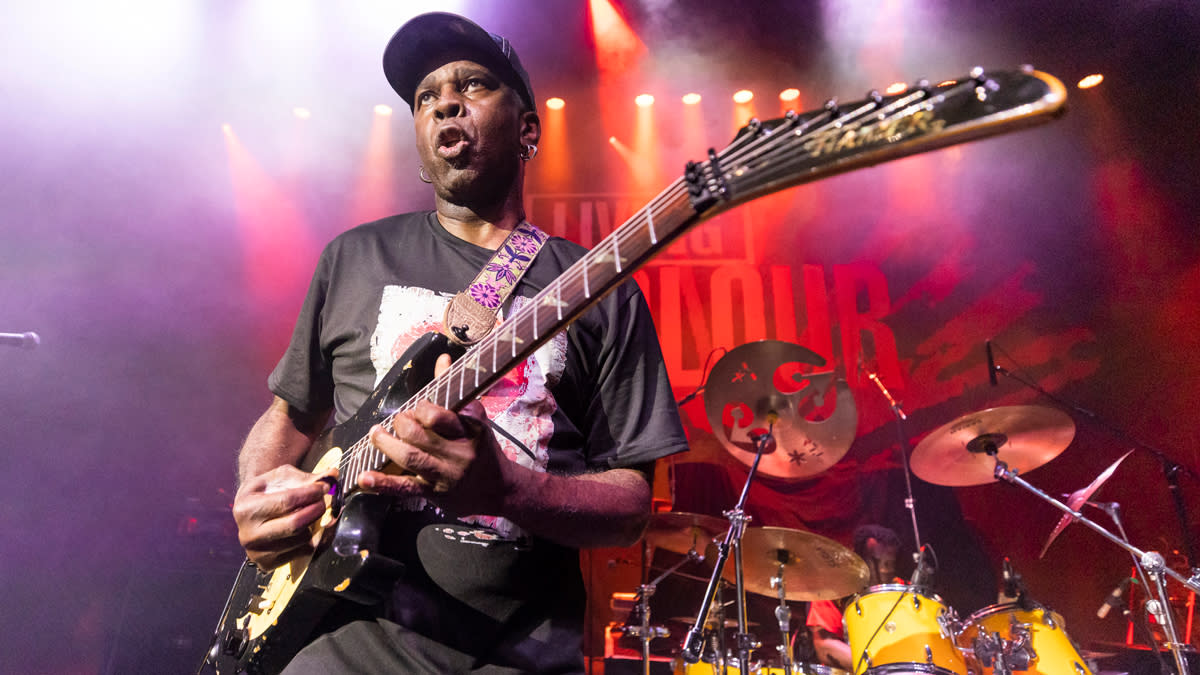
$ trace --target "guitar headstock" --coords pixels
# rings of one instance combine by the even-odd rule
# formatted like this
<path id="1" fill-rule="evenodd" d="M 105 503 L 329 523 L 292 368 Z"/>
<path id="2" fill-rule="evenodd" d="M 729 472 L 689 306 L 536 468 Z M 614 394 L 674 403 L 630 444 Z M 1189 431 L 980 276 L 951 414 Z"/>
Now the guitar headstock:
<path id="1" fill-rule="evenodd" d="M 689 164 L 684 176 L 693 208 L 705 217 L 770 192 L 885 161 L 1047 122 L 1064 111 L 1067 90 L 1056 77 L 1029 68 L 1013 71 L 985 71 L 978 67 L 965 77 L 932 85 L 924 80 L 900 93 L 886 95 L 873 91 L 865 99 L 845 104 L 832 100 L 820 109 L 765 121 L 753 120 L 740 130 L 730 145 L 719 153 L 710 149 L 707 161 Z"/>

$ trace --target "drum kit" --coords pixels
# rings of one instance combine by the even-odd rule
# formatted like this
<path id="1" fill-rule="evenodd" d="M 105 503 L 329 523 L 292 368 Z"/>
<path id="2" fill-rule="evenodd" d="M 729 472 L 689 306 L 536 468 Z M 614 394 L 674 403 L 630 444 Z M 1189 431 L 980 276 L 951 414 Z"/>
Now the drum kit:
<path id="1" fill-rule="evenodd" d="M 1006 559 L 1003 601 L 962 618 L 921 580 L 926 558 L 913 522 L 918 545 L 917 568 L 910 582 L 868 586 L 869 568 L 859 555 L 833 540 L 809 532 L 777 527 L 749 527 L 743 508 L 756 472 L 772 458 L 771 476 L 808 477 L 825 470 L 843 457 L 853 440 L 858 418 L 848 388 L 817 354 L 797 345 L 765 340 L 733 349 L 718 362 L 705 385 L 705 409 L 718 439 L 751 469 L 736 505 L 721 517 L 667 511 L 653 515 L 645 539 L 646 546 L 683 554 L 685 558 L 639 589 L 637 623 L 619 628 L 641 642 L 644 674 L 650 672 L 650 641 L 671 635 L 665 627 L 651 624 L 649 601 L 659 583 L 689 561 L 711 564 L 711 577 L 696 615 L 678 649 L 675 672 L 687 675 L 760 672 L 817 675 L 847 675 L 836 668 L 793 660 L 791 612 L 787 603 L 844 599 L 843 626 L 852 657 L 854 675 L 1092 675 L 1091 666 L 1068 636 L 1061 616 L 1029 597 Z M 1078 512 L 1122 460 L 1064 503 L 1029 484 L 1020 476 L 1049 462 L 1065 450 L 1075 437 L 1072 417 L 1055 408 L 1029 405 L 993 408 L 965 415 L 929 433 L 907 456 L 900 436 L 906 469 L 931 484 L 971 487 L 1004 480 L 1037 496 L 1066 514 L 1048 542 L 1069 522 L 1081 522 L 1133 555 L 1146 588 L 1160 592 L 1147 606 L 1165 630 L 1180 673 L 1187 672 L 1166 604 L 1165 576 L 1173 577 L 1193 592 L 1200 591 L 1200 572 L 1187 579 L 1163 563 L 1160 554 L 1141 551 Z M 776 617 L 781 638 L 776 665 L 749 660 L 758 644 L 746 615 L 746 593 L 777 599 Z M 866 373 L 888 400 L 899 423 L 908 418 L 875 373 Z M 733 588 L 735 600 L 724 603 L 721 590 Z M 725 617 L 727 606 L 736 605 L 737 618 Z M 912 509 L 911 484 L 906 505 Z"/>

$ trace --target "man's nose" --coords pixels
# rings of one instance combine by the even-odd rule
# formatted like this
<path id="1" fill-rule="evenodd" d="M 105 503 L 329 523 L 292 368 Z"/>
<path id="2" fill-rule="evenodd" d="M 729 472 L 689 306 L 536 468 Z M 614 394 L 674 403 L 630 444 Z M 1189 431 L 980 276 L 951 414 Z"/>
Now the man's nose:
<path id="1" fill-rule="evenodd" d="M 435 107 L 435 113 L 438 118 L 443 118 L 454 117 L 460 115 L 463 109 L 461 97 L 458 91 L 452 89 L 443 92 L 439 98 Z"/>

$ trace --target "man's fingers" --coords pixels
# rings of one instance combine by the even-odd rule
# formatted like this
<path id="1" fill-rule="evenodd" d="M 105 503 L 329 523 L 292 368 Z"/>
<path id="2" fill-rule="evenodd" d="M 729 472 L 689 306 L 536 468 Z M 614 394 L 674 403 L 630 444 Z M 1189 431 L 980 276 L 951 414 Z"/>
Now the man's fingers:
<path id="1" fill-rule="evenodd" d="M 249 538 L 241 540 L 246 549 L 271 550 L 285 549 L 307 541 L 310 537 L 309 526 L 319 518 L 327 509 L 322 501 L 310 504 L 279 517 L 262 520 L 256 528 L 240 531 L 241 536 Z"/>
<path id="2" fill-rule="evenodd" d="M 442 354 L 437 359 L 435 363 L 435 377 L 439 377 L 448 370 L 452 363 L 452 357 L 448 354 Z"/>
<path id="3" fill-rule="evenodd" d="M 430 483 L 420 476 L 414 475 L 399 476 L 372 471 L 363 473 L 359 478 L 359 485 L 365 489 L 384 494 L 399 496 L 419 496 L 425 494 Z"/>

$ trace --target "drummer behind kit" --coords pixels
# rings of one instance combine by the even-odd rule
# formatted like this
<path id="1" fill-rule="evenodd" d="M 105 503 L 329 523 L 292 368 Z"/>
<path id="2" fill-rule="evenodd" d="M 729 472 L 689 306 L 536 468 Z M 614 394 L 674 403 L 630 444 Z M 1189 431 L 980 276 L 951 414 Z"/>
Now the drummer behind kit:
<path id="1" fill-rule="evenodd" d="M 853 661 L 853 675 L 1090 675 L 1094 672 L 1066 632 L 1062 616 L 1029 598 L 1019 577 L 1005 559 L 1001 601 L 962 618 L 927 586 L 926 547 L 921 547 L 911 581 L 864 587 L 870 574 L 864 560 L 838 543 L 812 533 L 776 527 L 748 527 L 741 533 L 742 579 L 723 568 L 722 577 L 746 592 L 779 599 L 777 614 L 785 646 L 790 628 L 788 601 L 830 600 L 853 595 L 844 608 L 843 623 Z M 1075 426 L 1070 417 L 1058 410 L 1036 406 L 1013 406 L 986 410 L 961 417 L 932 432 L 912 451 L 911 470 L 928 482 L 945 485 L 978 485 L 998 481 L 1003 466 L 1026 472 L 1042 466 L 1063 452 L 1074 438 Z M 658 513 L 653 517 L 645 538 L 648 545 L 688 555 L 687 560 L 710 560 L 727 524 L 715 517 L 683 513 Z M 676 674 L 693 675 L 741 673 L 719 627 L 739 624 L 724 617 L 725 603 L 718 601 L 703 612 L 705 635 L 699 661 L 677 660 Z M 766 341 L 736 348 L 713 369 L 715 374 L 732 355 L 740 368 L 770 373 L 786 358 L 810 362 L 805 350 Z M 716 378 L 709 380 L 709 401 L 723 405 L 752 393 L 750 410 L 762 409 L 752 398 L 771 395 L 754 387 L 730 388 Z M 659 634 L 649 622 L 649 599 L 654 583 L 642 587 L 641 626 L 629 626 L 629 633 L 642 636 L 648 663 L 649 641 Z M 812 675 L 847 675 L 834 667 L 791 661 L 790 647 L 780 647 L 780 660 L 794 672 Z M 752 672 L 785 674 L 789 668 L 765 667 L 756 660 Z M 805 432 L 804 420 L 793 419 L 795 432 Z"/>

